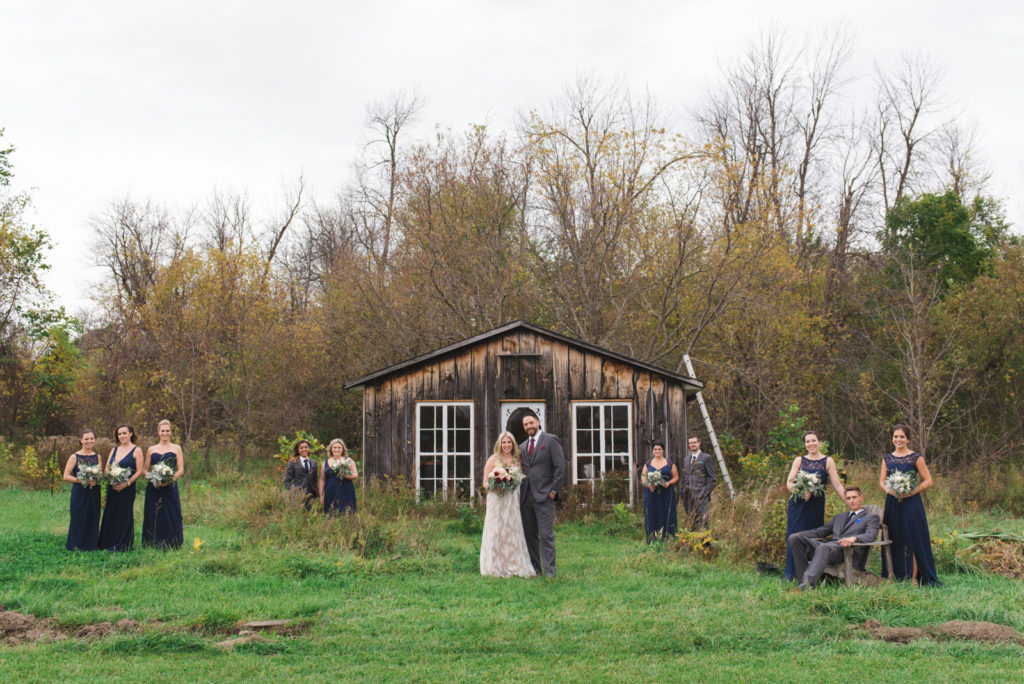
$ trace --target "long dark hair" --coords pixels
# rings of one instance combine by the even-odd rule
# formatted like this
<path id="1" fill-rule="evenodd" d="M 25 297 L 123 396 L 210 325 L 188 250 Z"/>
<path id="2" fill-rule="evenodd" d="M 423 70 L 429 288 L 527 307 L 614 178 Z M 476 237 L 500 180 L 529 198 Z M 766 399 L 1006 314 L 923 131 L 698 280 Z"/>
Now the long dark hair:
<path id="1" fill-rule="evenodd" d="M 134 443 L 136 438 L 136 434 L 133 427 L 127 423 L 121 423 L 115 427 L 114 433 L 113 438 L 114 436 L 115 447 L 119 442 L 118 437 L 118 433 L 121 428 L 128 428 L 130 435 L 130 442 Z"/>

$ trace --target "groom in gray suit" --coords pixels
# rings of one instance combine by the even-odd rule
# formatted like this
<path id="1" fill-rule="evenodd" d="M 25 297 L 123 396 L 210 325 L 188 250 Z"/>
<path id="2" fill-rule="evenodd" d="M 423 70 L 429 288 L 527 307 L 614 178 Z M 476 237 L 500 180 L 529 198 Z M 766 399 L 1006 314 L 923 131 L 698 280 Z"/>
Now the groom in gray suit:
<path id="1" fill-rule="evenodd" d="M 555 549 L 553 527 L 555 505 L 554 501 L 561 486 L 565 469 L 565 460 L 561 444 L 556 436 L 542 431 L 538 417 L 531 410 L 523 415 L 523 426 L 528 438 L 520 446 L 526 478 L 520 490 L 521 516 L 531 562 L 537 575 L 556 576 Z"/>
<path id="2" fill-rule="evenodd" d="M 828 525 L 789 535 L 788 544 L 793 553 L 795 574 L 800 580 L 798 589 L 802 591 L 817 584 L 828 564 L 842 562 L 844 555 L 843 549 L 857 542 L 865 543 L 876 541 L 880 522 L 879 517 L 863 508 L 863 496 L 859 487 L 848 487 L 845 491 L 845 500 L 850 512 L 838 514 Z M 854 551 L 854 565 L 859 567 L 870 547 L 863 547 Z M 823 539 L 832 534 L 832 540 Z"/>

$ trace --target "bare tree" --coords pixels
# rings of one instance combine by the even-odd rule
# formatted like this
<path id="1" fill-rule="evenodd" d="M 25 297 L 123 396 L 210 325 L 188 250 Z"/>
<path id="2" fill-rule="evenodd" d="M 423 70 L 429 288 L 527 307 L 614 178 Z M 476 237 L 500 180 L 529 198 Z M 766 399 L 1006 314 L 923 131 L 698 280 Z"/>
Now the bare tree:
<path id="1" fill-rule="evenodd" d="M 963 125 L 954 119 L 948 122 L 937 131 L 935 144 L 936 155 L 941 162 L 937 175 L 943 178 L 946 186 L 955 192 L 963 204 L 969 204 L 974 197 L 983 191 L 991 175 L 979 161 L 978 148 L 978 133 L 976 124 Z"/>
<path id="2" fill-rule="evenodd" d="M 294 188 L 287 193 L 287 200 L 283 212 L 267 229 L 267 246 L 264 250 L 268 269 L 272 263 L 286 233 L 299 215 L 303 205 L 304 177 L 300 175 Z"/>
<path id="3" fill-rule="evenodd" d="M 111 203 L 106 212 L 90 221 L 96 237 L 95 247 L 101 263 L 109 269 L 118 296 L 140 305 L 155 282 L 160 265 L 175 259 L 184 251 L 193 220 L 190 213 L 174 218 L 168 210 L 149 201 L 140 204 L 125 198 Z"/>
<path id="4" fill-rule="evenodd" d="M 410 94 L 395 94 L 382 101 L 376 101 L 367 107 L 367 125 L 372 135 L 364 147 L 365 158 L 355 166 L 356 185 L 351 198 L 352 211 L 366 250 L 374 259 L 380 273 L 386 272 L 393 246 L 394 221 L 402 170 L 400 139 L 408 126 L 415 121 L 424 105 L 423 99 L 414 91 Z"/>
<path id="5" fill-rule="evenodd" d="M 888 212 L 905 194 L 915 192 L 915 180 L 927 164 L 927 140 L 935 131 L 936 125 L 930 120 L 942 107 L 938 91 L 942 73 L 933 63 L 922 57 L 904 54 L 891 72 L 884 72 L 876 67 L 877 98 L 875 156 L 880 178 L 880 189 L 884 211 Z"/>
<path id="6" fill-rule="evenodd" d="M 958 390 L 966 380 L 956 349 L 963 331 L 959 323 L 960 315 L 953 310 L 951 322 L 942 330 L 935 325 L 934 316 L 941 302 L 944 290 L 939 278 L 909 262 L 895 263 L 889 261 L 889 268 L 895 268 L 898 286 L 891 291 L 891 296 L 878 302 L 878 313 L 883 317 L 884 325 L 881 343 L 874 348 L 890 362 L 896 378 L 891 384 L 882 378 L 878 366 L 872 372 L 875 386 L 879 392 L 890 400 L 915 433 L 920 453 L 925 456 L 939 429 L 947 429 L 955 423 L 954 416 L 947 415 Z"/>

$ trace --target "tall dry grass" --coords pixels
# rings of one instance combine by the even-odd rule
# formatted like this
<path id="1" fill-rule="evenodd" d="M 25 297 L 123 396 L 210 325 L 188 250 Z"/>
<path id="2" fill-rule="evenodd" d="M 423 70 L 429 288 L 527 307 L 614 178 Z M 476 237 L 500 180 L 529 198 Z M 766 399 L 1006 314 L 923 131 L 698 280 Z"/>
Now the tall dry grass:
<path id="1" fill-rule="evenodd" d="M 276 477 L 265 475 L 254 479 L 248 486 L 217 486 L 217 481 L 195 484 L 190 491 L 190 515 L 195 521 L 210 520 L 244 529 L 250 542 L 320 552 L 351 552 L 364 558 L 418 556 L 434 552 L 448 521 L 458 518 L 459 507 L 453 502 L 441 501 L 418 502 L 414 491 L 402 478 L 372 481 L 357 491 L 357 513 L 327 516 L 317 501 L 307 508 L 303 494 L 296 490 L 285 490 Z"/>

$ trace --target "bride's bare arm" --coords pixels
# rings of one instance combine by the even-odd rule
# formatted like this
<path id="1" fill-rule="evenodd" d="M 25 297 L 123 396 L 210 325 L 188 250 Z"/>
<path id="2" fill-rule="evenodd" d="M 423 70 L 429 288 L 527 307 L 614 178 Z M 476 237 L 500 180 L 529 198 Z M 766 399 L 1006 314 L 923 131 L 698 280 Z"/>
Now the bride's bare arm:
<path id="1" fill-rule="evenodd" d="M 484 466 L 481 486 L 485 489 L 487 489 L 488 476 L 493 468 L 495 459 L 493 454 L 487 461 Z"/>

